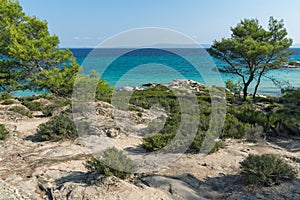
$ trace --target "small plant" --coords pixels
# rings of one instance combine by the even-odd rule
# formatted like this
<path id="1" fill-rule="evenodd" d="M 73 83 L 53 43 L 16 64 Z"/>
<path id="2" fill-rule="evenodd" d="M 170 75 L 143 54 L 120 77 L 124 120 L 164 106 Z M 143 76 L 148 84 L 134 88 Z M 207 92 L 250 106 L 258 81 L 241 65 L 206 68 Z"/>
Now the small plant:
<path id="1" fill-rule="evenodd" d="M 9 132 L 2 123 L 1 125 L 0 123 L 0 140 L 4 140 L 9 133 Z"/>
<path id="2" fill-rule="evenodd" d="M 220 150 L 221 149 L 227 148 L 226 147 L 226 146 L 225 142 L 221 141 L 217 141 L 215 144 L 215 145 L 211 150 L 209 153 L 210 154 L 212 154 Z"/>
<path id="3" fill-rule="evenodd" d="M 151 151 L 156 151 L 161 149 L 167 146 L 171 141 L 174 137 L 176 135 L 172 134 L 154 134 L 156 135 L 149 136 L 144 138 L 143 141 L 143 146 L 146 150 Z"/>
<path id="4" fill-rule="evenodd" d="M 34 111 L 41 111 L 42 109 L 42 104 L 39 102 L 33 101 L 29 101 L 25 100 L 23 103 L 23 105 L 27 107 L 29 110 Z"/>
<path id="5" fill-rule="evenodd" d="M 39 125 L 37 133 L 40 135 L 42 140 L 45 141 L 56 141 L 68 139 L 74 139 L 78 136 L 75 125 L 74 124 L 72 120 L 70 119 L 69 115 L 70 114 L 62 113 L 61 114 L 55 117 L 54 117 L 49 121 L 43 124 Z"/>
<path id="6" fill-rule="evenodd" d="M 71 104 L 70 103 L 68 100 L 60 99 L 58 101 L 57 99 L 54 103 L 43 107 L 42 110 L 43 115 L 47 117 L 52 116 L 53 112 L 62 108 Z"/>
<path id="7" fill-rule="evenodd" d="M 252 184 L 258 186 L 268 186 L 277 185 L 284 181 L 293 180 L 296 176 L 296 171 L 288 164 L 283 160 L 275 155 L 271 154 L 255 155 L 250 154 L 245 160 L 240 163 L 242 168 L 241 174 L 246 184 Z"/>
<path id="8" fill-rule="evenodd" d="M 12 95 L 10 93 L 4 92 L 3 92 L 0 97 L 0 100 L 7 100 L 12 98 Z"/>
<path id="9" fill-rule="evenodd" d="M 3 99 L 2 105 L 9 105 L 14 104 L 14 101 L 11 99 L 5 99 L 4 101 Z"/>
<path id="10" fill-rule="evenodd" d="M 138 112 L 137 115 L 138 117 L 142 117 L 144 115 L 140 112 Z"/>
<path id="11" fill-rule="evenodd" d="M 32 114 L 33 113 L 25 108 L 26 107 L 20 106 L 14 106 L 10 108 L 9 107 L 9 111 L 12 111 L 28 117 L 31 118 L 33 117 Z"/>
<path id="12" fill-rule="evenodd" d="M 244 137 L 246 133 L 247 128 L 250 127 L 250 124 L 248 124 L 241 122 L 233 115 L 228 113 L 226 116 L 225 122 L 224 125 L 221 136 L 221 138 L 230 138 L 239 139 L 244 138 Z"/>
<path id="13" fill-rule="evenodd" d="M 115 176 L 122 179 L 125 179 L 135 172 L 137 168 L 136 164 L 122 152 L 122 151 L 115 148 L 110 148 L 105 150 L 101 160 L 100 159 L 93 157 L 90 159 L 86 161 L 85 166 L 89 171 L 96 172 L 107 175 L 108 176 Z"/>

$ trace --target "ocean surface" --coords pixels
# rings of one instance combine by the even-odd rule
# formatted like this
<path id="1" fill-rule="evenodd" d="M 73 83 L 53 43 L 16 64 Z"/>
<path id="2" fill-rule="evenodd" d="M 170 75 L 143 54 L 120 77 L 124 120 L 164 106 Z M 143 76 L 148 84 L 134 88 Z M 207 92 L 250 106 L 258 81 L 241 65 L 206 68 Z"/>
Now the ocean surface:
<path id="1" fill-rule="evenodd" d="M 142 87 L 143 84 L 152 83 L 167 83 L 177 79 L 187 79 L 196 81 L 208 85 L 224 86 L 226 81 L 230 79 L 236 82 L 241 79 L 237 76 L 220 73 L 215 70 L 227 64 L 222 61 L 211 57 L 205 50 L 185 49 L 140 49 L 136 50 L 132 49 L 86 49 L 71 49 L 79 64 L 84 68 L 84 73 L 88 74 L 92 70 L 96 70 L 102 78 L 117 88 L 128 86 L 135 87 Z M 290 87 L 300 88 L 300 68 L 284 68 L 270 71 L 265 75 L 269 78 L 263 78 L 258 91 L 259 94 L 269 96 L 281 96 L 281 88 Z M 294 53 L 289 60 L 300 62 L 300 49 L 292 49 Z M 14 94 L 17 96 L 29 96 L 37 93 L 30 91 L 19 91 Z M 254 85 L 250 85 L 249 92 L 253 91 Z M 277 80 L 276 85 L 270 78 Z"/>
<path id="2" fill-rule="evenodd" d="M 71 49 L 78 62 L 84 67 L 85 74 L 95 69 L 101 76 L 105 80 L 117 88 L 127 86 L 136 87 L 140 87 L 144 84 L 149 83 L 167 83 L 177 79 L 190 79 L 204 84 L 211 85 L 224 86 L 226 80 L 230 79 L 236 82 L 240 80 L 238 76 L 234 76 L 227 74 L 216 72 L 215 67 L 219 68 L 227 64 L 212 57 L 204 51 L 196 51 L 193 49 L 171 49 L 166 51 L 157 49 L 143 49 L 139 50 L 121 49 Z M 277 96 L 281 95 L 281 88 L 290 87 L 300 87 L 300 68 L 284 68 L 270 71 L 265 75 L 270 78 L 263 78 L 258 93 L 263 95 L 272 96 Z M 300 49 L 292 49 L 294 53 L 289 60 L 300 61 Z M 250 94 L 253 90 L 254 85 L 251 85 L 249 90 Z M 279 81 L 275 85 L 271 78 Z"/>

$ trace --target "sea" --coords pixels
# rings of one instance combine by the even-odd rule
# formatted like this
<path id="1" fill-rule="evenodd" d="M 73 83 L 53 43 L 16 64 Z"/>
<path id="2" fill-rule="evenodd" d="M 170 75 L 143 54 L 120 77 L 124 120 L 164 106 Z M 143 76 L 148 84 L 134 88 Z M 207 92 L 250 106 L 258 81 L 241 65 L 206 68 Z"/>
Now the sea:
<path id="1" fill-rule="evenodd" d="M 141 88 L 144 84 L 153 83 L 159 84 L 168 83 L 178 79 L 184 79 L 193 80 L 208 85 L 224 86 L 226 81 L 230 79 L 236 82 L 241 81 L 240 77 L 234 75 L 221 73 L 217 70 L 227 65 L 226 63 L 210 56 L 205 49 L 197 50 L 191 48 L 169 49 L 146 48 L 142 49 L 101 49 L 79 48 L 72 48 L 71 50 L 77 61 L 83 68 L 83 73 L 88 74 L 93 70 L 97 71 L 103 79 L 116 88 L 120 88 L 128 86 Z M 283 68 L 268 71 L 262 80 L 257 94 L 268 96 L 281 96 L 281 89 L 294 87 L 295 88 L 300 88 L 300 68 Z M 294 54 L 288 59 L 291 61 L 296 61 L 300 62 L 300 48 L 291 49 Z M 35 92 L 29 91 L 19 91 L 14 95 L 23 96 L 31 95 Z M 253 83 L 248 90 L 252 93 L 255 85 Z"/>

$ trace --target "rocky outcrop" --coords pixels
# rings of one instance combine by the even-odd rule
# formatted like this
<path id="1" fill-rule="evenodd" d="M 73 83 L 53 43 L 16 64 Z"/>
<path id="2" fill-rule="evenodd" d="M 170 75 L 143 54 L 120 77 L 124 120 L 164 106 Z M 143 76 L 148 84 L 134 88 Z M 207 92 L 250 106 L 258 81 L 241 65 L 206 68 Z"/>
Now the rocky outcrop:
<path id="1" fill-rule="evenodd" d="M 0 181 L 0 200 L 30 200 L 29 196 L 22 191 L 8 184 L 1 180 Z"/>

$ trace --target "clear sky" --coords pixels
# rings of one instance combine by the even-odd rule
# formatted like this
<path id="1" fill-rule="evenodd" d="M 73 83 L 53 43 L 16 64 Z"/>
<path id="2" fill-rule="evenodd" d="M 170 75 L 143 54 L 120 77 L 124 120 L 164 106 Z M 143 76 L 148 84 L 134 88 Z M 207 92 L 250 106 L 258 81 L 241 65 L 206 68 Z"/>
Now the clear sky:
<path id="1" fill-rule="evenodd" d="M 300 0 L 19 0 L 26 14 L 31 16 L 35 15 L 40 19 L 48 21 L 50 32 L 59 36 L 61 42 L 60 47 L 94 47 L 106 38 L 124 31 L 135 28 L 148 27 L 156 27 L 169 28 L 183 33 L 192 37 L 201 44 L 209 44 L 214 40 L 230 36 L 230 27 L 235 26 L 242 18 L 258 18 L 265 27 L 270 16 L 284 20 L 287 29 L 290 37 L 294 39 L 294 44 L 300 44 Z"/>

